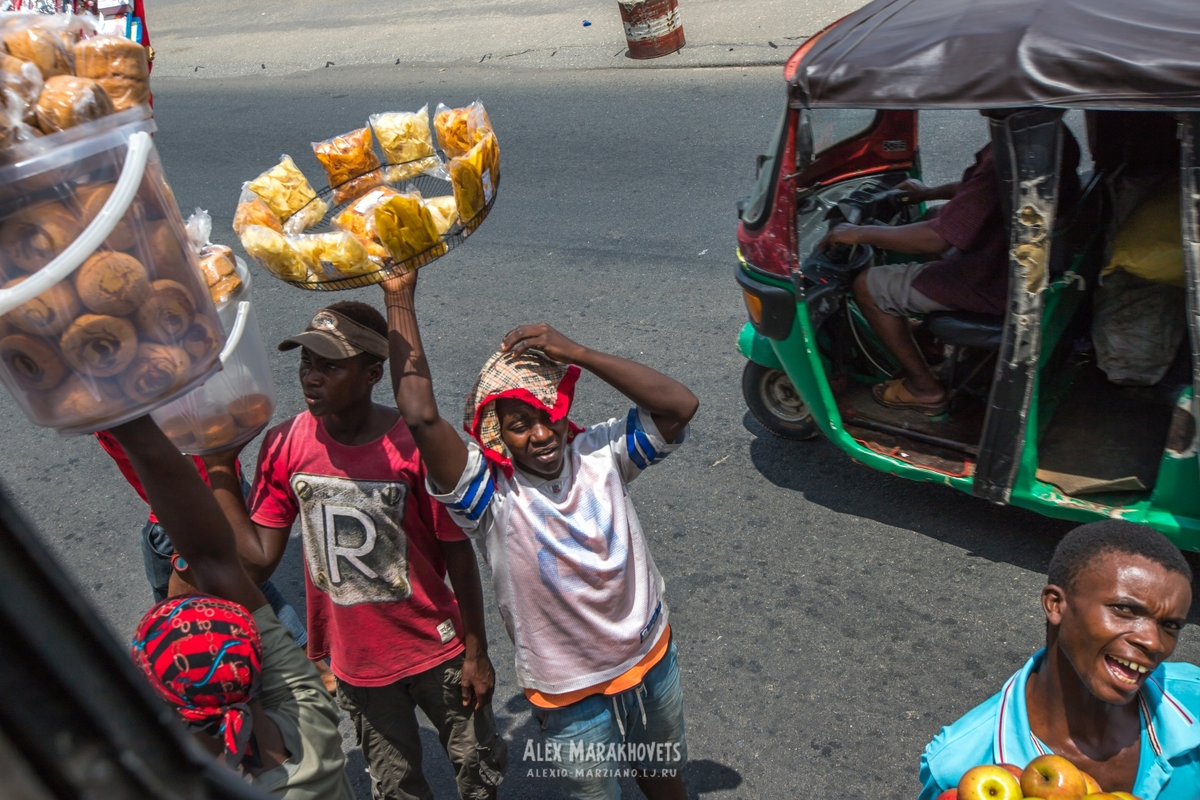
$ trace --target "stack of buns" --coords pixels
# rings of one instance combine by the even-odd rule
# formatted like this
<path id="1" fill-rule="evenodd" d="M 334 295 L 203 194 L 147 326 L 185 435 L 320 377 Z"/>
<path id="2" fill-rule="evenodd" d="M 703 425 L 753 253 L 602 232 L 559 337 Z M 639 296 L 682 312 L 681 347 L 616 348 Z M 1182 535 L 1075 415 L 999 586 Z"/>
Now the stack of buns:
<path id="1" fill-rule="evenodd" d="M 0 36 L 0 149 L 44 135 L 55 133 L 113 113 L 148 104 L 150 96 L 148 51 L 141 44 L 118 36 L 100 35 L 80 38 L 81 27 L 70 29 L 64 27 L 63 15 L 31 15 L 5 27 Z"/>
<path id="2" fill-rule="evenodd" d="M 201 414 L 184 413 L 159 421 L 160 427 L 168 437 L 181 451 L 199 453 L 216 451 L 240 440 L 244 441 L 256 435 L 270 421 L 274 408 L 270 398 L 265 394 L 255 392 L 240 396 L 223 406 L 210 406 L 206 404 Z"/>
<path id="3" fill-rule="evenodd" d="M 70 276 L 0 318 L 0 358 L 15 388 L 24 392 L 35 421 L 64 429 L 117 418 L 135 408 L 165 398 L 212 369 L 222 343 L 221 328 L 192 262 L 166 219 L 150 219 L 151 204 L 136 202 L 106 242 Z M 6 288 L 20 284 L 62 252 L 97 214 L 112 191 L 112 184 L 87 186 L 65 200 L 31 203 L 0 223 L 0 266 Z"/>

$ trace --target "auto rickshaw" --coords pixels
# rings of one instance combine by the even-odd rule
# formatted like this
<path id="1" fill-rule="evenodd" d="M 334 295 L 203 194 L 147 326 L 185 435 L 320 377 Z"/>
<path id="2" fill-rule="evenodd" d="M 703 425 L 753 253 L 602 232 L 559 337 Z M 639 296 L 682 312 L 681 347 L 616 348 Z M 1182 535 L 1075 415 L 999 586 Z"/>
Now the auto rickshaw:
<path id="1" fill-rule="evenodd" d="M 736 343 L 746 363 L 742 390 L 751 413 L 772 433 L 790 439 L 826 438 L 865 466 L 915 480 L 939 482 L 984 499 L 1078 522 L 1114 517 L 1151 525 L 1186 550 L 1200 551 L 1200 474 L 1196 424 L 1200 363 L 1200 21 L 1193 0 L 1091 0 L 876 0 L 809 39 L 786 62 L 787 103 L 766 155 L 760 156 L 753 194 L 740 203 L 736 276 L 750 317 Z M 935 108 L 985 111 L 1008 240 L 1008 298 L 1003 316 L 940 310 L 912 320 L 919 337 L 940 359 L 935 368 L 949 400 L 947 412 L 931 416 L 874 403 L 871 387 L 896 375 L 898 366 L 867 323 L 850 287 L 856 274 L 877 264 L 911 261 L 913 257 L 865 248 L 817 248 L 827 231 L 840 221 L 888 225 L 912 222 L 928 210 L 895 188 L 921 173 L 917 112 Z M 1125 179 L 1141 168 L 1165 168 L 1179 183 L 1181 347 L 1167 375 L 1152 385 L 1117 385 L 1098 368 L 1092 334 L 1114 244 Z M 1079 175 L 1079 190 L 1067 198 L 1058 191 L 1068 130 L 1061 119 L 1069 109 L 1084 110 L 1094 169 Z"/>

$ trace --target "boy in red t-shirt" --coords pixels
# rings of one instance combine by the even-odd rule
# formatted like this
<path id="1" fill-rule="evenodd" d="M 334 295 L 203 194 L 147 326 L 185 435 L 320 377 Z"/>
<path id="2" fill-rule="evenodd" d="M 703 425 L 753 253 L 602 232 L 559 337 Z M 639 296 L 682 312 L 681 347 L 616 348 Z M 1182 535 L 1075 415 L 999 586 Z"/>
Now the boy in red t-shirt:
<path id="1" fill-rule="evenodd" d="M 507 763 L 505 742 L 496 735 L 490 702 L 495 675 L 488 656 L 479 573 L 472 545 L 425 487 L 425 471 L 412 436 L 397 409 L 373 403 L 372 390 L 382 377 L 388 350 L 386 321 L 376 309 L 361 302 L 340 302 L 316 312 L 305 331 L 280 343 L 279 350 L 301 349 L 299 377 L 308 410 L 267 432 L 260 451 L 256 478 L 247 514 L 236 472 L 236 451 L 205 458 L 213 491 L 238 535 L 243 556 L 269 570 L 281 559 L 293 523 L 299 518 L 304 551 L 310 659 L 329 656 L 337 682 L 337 701 L 352 719 L 371 774 L 375 799 L 433 798 L 421 769 L 421 743 L 415 711 L 419 706 L 436 728 L 456 772 L 459 794 L 469 800 L 494 798 Z"/>

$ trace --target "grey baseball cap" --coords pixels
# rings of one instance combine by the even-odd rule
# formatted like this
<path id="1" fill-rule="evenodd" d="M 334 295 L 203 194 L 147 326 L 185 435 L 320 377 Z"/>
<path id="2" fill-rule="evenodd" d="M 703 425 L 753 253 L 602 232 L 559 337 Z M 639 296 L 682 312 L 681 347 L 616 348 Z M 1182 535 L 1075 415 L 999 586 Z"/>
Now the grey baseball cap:
<path id="1" fill-rule="evenodd" d="M 366 327 L 331 309 L 326 308 L 318 311 L 303 332 L 280 342 L 278 348 L 281 352 L 303 346 L 323 358 L 333 360 L 349 358 L 365 352 L 385 360 L 389 354 L 388 340 L 377 332 Z"/>

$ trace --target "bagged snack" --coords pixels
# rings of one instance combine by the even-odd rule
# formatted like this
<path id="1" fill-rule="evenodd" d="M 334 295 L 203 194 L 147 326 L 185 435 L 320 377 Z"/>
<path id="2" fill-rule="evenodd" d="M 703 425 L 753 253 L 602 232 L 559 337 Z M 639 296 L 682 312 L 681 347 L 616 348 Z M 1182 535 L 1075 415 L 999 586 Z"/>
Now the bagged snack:
<path id="1" fill-rule="evenodd" d="M 201 252 L 200 267 L 214 303 L 220 304 L 241 287 L 242 283 L 241 279 L 237 274 L 236 259 L 231 249 L 223 245 L 209 244 Z"/>
<path id="2" fill-rule="evenodd" d="M 298 233 L 319 222 L 328 210 L 327 204 L 318 197 L 306 178 L 288 155 L 283 155 L 279 164 L 248 183 L 246 187 L 262 199 L 288 232 Z"/>
<path id="3" fill-rule="evenodd" d="M 115 110 L 112 101 L 102 87 L 93 79 L 64 75 L 57 75 L 47 79 L 37 102 L 36 111 L 39 126 L 43 133 L 48 134 L 68 129 L 77 125 L 112 114 Z"/>
<path id="4" fill-rule="evenodd" d="M 66 75 L 71 75 L 73 71 L 72 54 L 57 31 L 51 29 L 55 24 L 51 18 L 44 19 L 32 19 L 26 26 L 6 31 L 3 37 L 5 48 L 10 55 L 36 65 L 44 78 Z"/>
<path id="5" fill-rule="evenodd" d="M 344 231 L 338 231 L 322 234 L 309 234 L 292 237 L 292 243 L 307 259 L 320 265 L 320 269 L 328 279 L 350 278 L 378 271 L 379 265 L 370 260 L 368 252 L 362 243 L 353 235 Z"/>
<path id="6" fill-rule="evenodd" d="M 456 204 L 453 195 L 442 196 L 424 199 L 422 203 L 431 214 L 439 234 L 445 234 L 452 227 L 458 216 Z"/>
<path id="7" fill-rule="evenodd" d="M 470 140 L 474 143 L 481 141 L 487 133 L 494 133 L 489 117 L 481 101 L 477 100 L 467 108 L 467 127 Z"/>
<path id="8" fill-rule="evenodd" d="M 240 238 L 243 247 L 250 256 L 275 275 L 285 280 L 304 282 L 310 280 L 310 272 L 319 272 L 319 266 L 294 246 L 289 238 L 278 232 L 264 226 L 252 225 L 244 229 Z"/>
<path id="9" fill-rule="evenodd" d="M 232 226 L 235 233 L 241 237 L 245 229 L 252 225 L 262 225 L 283 234 L 283 226 L 275 213 L 259 196 L 249 189 L 249 183 L 243 185 L 243 190 L 236 209 Z"/>
<path id="10" fill-rule="evenodd" d="M 468 118 L 470 107 L 451 109 L 443 104 L 439 104 L 434 118 L 434 122 L 439 145 L 448 157 L 453 158 L 465 154 L 473 144 L 468 127 Z"/>
<path id="11" fill-rule="evenodd" d="M 19 120 L 30 126 L 37 126 L 36 104 L 45 82 L 36 64 L 7 55 L 0 56 L 0 98 L 10 118 Z"/>
<path id="12" fill-rule="evenodd" d="M 376 226 L 381 240 L 397 262 L 403 262 L 421 254 L 428 253 L 430 257 L 440 255 L 446 249 L 431 213 L 422 203 L 421 197 L 416 194 L 397 194 L 381 203 L 375 210 Z"/>
<path id="13" fill-rule="evenodd" d="M 384 174 L 389 183 L 401 183 L 424 173 L 429 173 L 445 178 L 444 168 L 434 149 L 427 105 L 416 112 L 391 112 L 372 115 L 369 119 L 370 126 L 374 131 L 388 164 Z"/>
<path id="14" fill-rule="evenodd" d="M 77 42 L 74 49 L 75 75 L 94 79 L 104 88 L 118 112 L 149 102 L 149 67 L 146 50 L 140 43 L 119 36 L 98 36 Z"/>
<path id="15" fill-rule="evenodd" d="M 331 186 L 334 190 L 334 202 L 340 204 L 356 199 L 383 182 L 383 176 L 379 170 L 380 164 L 372 148 L 371 128 L 365 127 L 312 145 L 315 156 L 325 169 Z"/>
<path id="16" fill-rule="evenodd" d="M 494 134 L 487 133 L 481 141 L 474 145 L 466 155 L 451 160 L 448 165 L 456 204 L 460 217 L 465 225 L 474 219 L 494 195 L 495 185 L 493 179 L 493 173 L 498 157 Z"/>
<path id="17" fill-rule="evenodd" d="M 367 193 L 335 216 L 332 221 L 334 227 L 352 234 L 362 242 L 371 258 L 380 264 L 391 257 L 388 249 L 381 243 L 375 221 L 375 209 L 382 202 L 398 193 L 387 187 L 379 187 Z"/>

